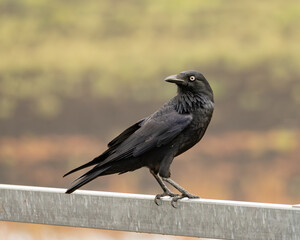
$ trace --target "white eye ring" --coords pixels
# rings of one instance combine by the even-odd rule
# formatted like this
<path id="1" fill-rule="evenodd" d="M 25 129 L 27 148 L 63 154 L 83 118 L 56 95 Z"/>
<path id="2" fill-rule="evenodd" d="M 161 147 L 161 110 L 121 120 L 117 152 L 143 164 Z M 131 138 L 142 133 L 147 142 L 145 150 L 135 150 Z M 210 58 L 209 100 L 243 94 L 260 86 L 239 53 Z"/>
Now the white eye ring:
<path id="1" fill-rule="evenodd" d="M 194 81 L 196 79 L 195 76 L 190 76 L 189 80 L 190 78 L 190 81 Z"/>

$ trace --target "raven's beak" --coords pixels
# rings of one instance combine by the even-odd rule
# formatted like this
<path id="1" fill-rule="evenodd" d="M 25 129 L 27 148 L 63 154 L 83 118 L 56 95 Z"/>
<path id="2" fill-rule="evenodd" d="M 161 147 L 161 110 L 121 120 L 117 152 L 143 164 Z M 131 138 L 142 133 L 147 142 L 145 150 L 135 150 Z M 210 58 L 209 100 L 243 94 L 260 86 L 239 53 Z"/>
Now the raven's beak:
<path id="1" fill-rule="evenodd" d="M 177 75 L 171 75 L 166 78 L 164 80 L 167 82 L 179 84 L 181 84 L 181 85 L 185 83 L 185 82 L 184 80 L 177 77 Z"/>

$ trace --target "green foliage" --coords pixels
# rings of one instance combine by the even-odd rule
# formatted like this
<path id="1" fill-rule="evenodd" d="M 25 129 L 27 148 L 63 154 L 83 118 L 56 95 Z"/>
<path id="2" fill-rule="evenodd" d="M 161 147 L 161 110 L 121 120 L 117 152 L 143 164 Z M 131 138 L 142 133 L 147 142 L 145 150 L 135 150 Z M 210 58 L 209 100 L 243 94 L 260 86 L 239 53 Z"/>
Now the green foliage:
<path id="1" fill-rule="evenodd" d="M 148 101 L 154 99 L 165 99 L 173 95 L 174 89 L 162 88 L 161 81 L 166 75 L 189 69 L 199 69 L 211 80 L 218 98 L 226 97 L 229 92 L 223 89 L 231 89 L 248 76 L 246 80 L 254 85 L 261 82 L 263 78 L 275 89 L 295 81 L 300 75 L 300 30 L 300 3 L 296 1 L 259 1 L 175 1 L 171 0 L 163 1 L 101 1 L 89 0 L 85 1 L 3 0 L 0 3 L 0 50 L 1 54 L 0 65 L 0 103 L 1 111 L 0 118 L 12 116 L 15 108 L 20 101 L 30 101 L 37 107 L 37 111 L 46 116 L 53 116 L 59 112 L 64 98 L 78 98 L 88 96 L 95 98 L 133 98 L 140 101 Z M 241 94 L 240 104 L 246 108 L 256 108 L 258 99 L 248 106 L 249 98 Z M 237 72 L 241 78 L 230 79 Z M 299 101 L 298 95 L 293 93 L 293 99 Z"/>

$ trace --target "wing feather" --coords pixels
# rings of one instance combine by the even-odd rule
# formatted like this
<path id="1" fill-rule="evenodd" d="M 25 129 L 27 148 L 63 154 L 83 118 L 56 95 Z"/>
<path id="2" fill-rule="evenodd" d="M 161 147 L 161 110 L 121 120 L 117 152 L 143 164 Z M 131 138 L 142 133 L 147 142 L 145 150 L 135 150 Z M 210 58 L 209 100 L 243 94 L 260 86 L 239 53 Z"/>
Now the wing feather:
<path id="1" fill-rule="evenodd" d="M 176 112 L 177 111 L 172 111 L 166 114 L 158 116 L 152 116 L 148 118 L 138 130 L 137 130 L 125 140 L 116 148 L 114 153 L 112 154 L 106 159 L 100 163 L 99 162 L 99 166 L 103 165 L 109 162 L 117 161 L 128 158 L 133 157 L 138 157 L 154 148 L 160 147 L 169 143 L 189 125 L 192 120 L 192 116 L 188 114 L 183 115 Z"/>
<path id="2" fill-rule="evenodd" d="M 108 145 L 109 148 L 120 144 L 121 143 L 126 139 L 133 133 L 140 128 L 142 124 L 145 119 L 142 119 L 125 130 L 119 135 L 109 142 Z"/>

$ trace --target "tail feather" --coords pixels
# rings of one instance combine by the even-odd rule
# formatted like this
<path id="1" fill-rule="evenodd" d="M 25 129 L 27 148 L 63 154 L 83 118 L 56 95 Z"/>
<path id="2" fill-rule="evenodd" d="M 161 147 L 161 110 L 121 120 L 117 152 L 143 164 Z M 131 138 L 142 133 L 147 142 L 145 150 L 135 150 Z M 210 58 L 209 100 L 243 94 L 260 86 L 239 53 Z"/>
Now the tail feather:
<path id="1" fill-rule="evenodd" d="M 96 169 L 94 168 L 92 169 L 88 172 L 76 179 L 75 181 L 78 180 L 78 182 L 76 183 L 67 190 L 66 193 L 69 194 L 73 192 L 77 189 L 81 187 L 99 176 L 103 175 L 104 172 L 110 168 L 110 166 L 109 166 L 105 168 Z"/>
<path id="2" fill-rule="evenodd" d="M 63 175 L 63 177 L 65 177 L 75 172 L 80 170 L 91 166 L 96 164 L 98 163 L 93 163 L 94 159 L 93 161 L 89 162 L 74 169 Z"/>
<path id="3" fill-rule="evenodd" d="M 65 177 L 75 172 L 80 170 L 97 164 L 101 162 L 106 159 L 109 155 L 109 153 L 110 152 L 106 151 L 104 153 L 99 156 L 95 158 L 91 161 L 76 168 L 70 171 L 64 175 L 62 176 Z"/>

